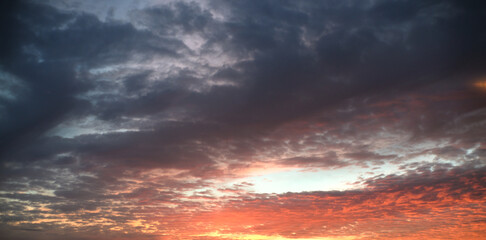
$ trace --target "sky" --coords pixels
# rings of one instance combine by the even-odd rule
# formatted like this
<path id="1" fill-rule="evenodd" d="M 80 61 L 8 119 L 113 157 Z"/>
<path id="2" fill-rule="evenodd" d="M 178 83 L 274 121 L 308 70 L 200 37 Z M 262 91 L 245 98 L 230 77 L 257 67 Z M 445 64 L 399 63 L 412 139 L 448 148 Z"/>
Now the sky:
<path id="1" fill-rule="evenodd" d="M 486 29 L 486 2 L 457 0 L 395 0 L 251 1 L 209 0 L 193 1 L 129 0 L 109 1 L 87 0 L 26 0 L 0 2 L 0 231 L 1 239 L 80 240 L 221 240 L 225 239 L 264 240 L 339 240 L 486 239 Z"/>

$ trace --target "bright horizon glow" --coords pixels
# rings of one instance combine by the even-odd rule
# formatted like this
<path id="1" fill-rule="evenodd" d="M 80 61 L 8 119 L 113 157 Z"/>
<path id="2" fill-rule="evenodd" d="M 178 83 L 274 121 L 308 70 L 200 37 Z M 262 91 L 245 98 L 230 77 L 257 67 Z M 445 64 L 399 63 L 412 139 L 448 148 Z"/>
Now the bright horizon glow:
<path id="1" fill-rule="evenodd" d="M 233 239 L 250 240 L 290 240 L 294 239 L 299 240 L 352 240 L 359 239 L 359 237 L 353 236 L 349 236 L 329 237 L 324 237 L 304 238 L 294 237 L 290 238 L 284 237 L 278 235 L 274 235 L 266 236 L 268 235 L 248 234 L 237 234 L 239 233 L 231 234 L 221 233 L 217 231 L 205 234 L 193 235 L 195 237 L 220 237 Z"/>
<path id="2" fill-rule="evenodd" d="M 312 170 L 304 168 L 300 168 L 280 171 L 272 173 L 254 176 L 241 179 L 242 181 L 254 184 L 251 188 L 257 193 L 281 193 L 292 192 L 315 191 L 331 191 L 335 190 L 340 191 L 358 188 L 352 183 L 358 180 L 359 176 L 367 170 L 353 167 L 345 167 L 345 168 L 326 170 Z"/>

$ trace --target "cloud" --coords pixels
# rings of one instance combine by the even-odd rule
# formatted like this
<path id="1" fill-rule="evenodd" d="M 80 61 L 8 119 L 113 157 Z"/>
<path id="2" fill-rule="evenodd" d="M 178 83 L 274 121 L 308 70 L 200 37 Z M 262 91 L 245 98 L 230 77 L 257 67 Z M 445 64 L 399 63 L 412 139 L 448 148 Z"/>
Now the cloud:
<path id="1" fill-rule="evenodd" d="M 370 189 L 357 191 L 293 193 L 271 196 L 265 196 L 235 201 L 228 203 L 221 209 L 213 212 L 203 213 L 194 220 L 210 226 L 215 229 L 227 229 L 220 233 L 239 233 L 269 235 L 278 235 L 287 237 L 300 238 L 343 236 L 355 235 L 367 239 L 387 239 L 395 235 L 398 230 L 402 239 L 411 239 L 415 237 L 433 238 L 456 237 L 460 236 L 473 238 L 482 236 L 479 232 L 475 233 L 470 231 L 481 227 L 480 218 L 478 213 L 484 210 L 481 206 L 484 187 L 482 183 L 484 168 L 473 169 L 456 168 L 452 170 L 439 169 L 417 172 L 399 176 L 392 175 L 366 180 Z M 459 230 L 456 232 L 448 231 L 449 228 Z M 376 225 L 380 225 L 380 231 L 376 231 Z"/>
<path id="2" fill-rule="evenodd" d="M 342 167 L 348 165 L 348 163 L 341 161 L 338 157 L 336 153 L 331 151 L 331 152 L 326 153 L 325 156 L 321 157 L 298 157 L 286 158 L 279 161 L 285 165 L 293 165 L 309 167 L 323 167 L 327 168 L 331 167 Z"/>
<path id="3" fill-rule="evenodd" d="M 193 124 L 184 122 L 191 119 L 214 124 L 216 129 L 248 128 L 252 132 L 263 132 L 292 121 L 311 119 L 348 100 L 374 97 L 441 81 L 443 69 L 448 69 L 449 76 L 466 75 L 475 72 L 443 60 L 459 61 L 454 55 L 466 44 L 457 44 L 453 41 L 441 42 L 458 36 L 454 34 L 464 16 L 451 10 L 440 13 L 438 9 L 454 6 L 458 9 L 468 9 L 461 4 L 453 2 L 419 4 L 402 1 L 395 3 L 378 3 L 370 7 L 366 4 L 344 5 L 330 5 L 323 3 L 289 3 L 273 6 L 271 2 L 252 4 L 233 3 L 209 4 L 217 10 L 230 12 L 229 16 L 219 19 L 211 12 L 195 4 L 175 3 L 134 11 L 131 17 L 135 25 L 145 27 L 140 30 L 131 23 L 98 20 L 95 16 L 74 11 L 61 13 L 50 7 L 25 3 L 17 9 L 28 17 L 24 22 L 17 23 L 15 19 L 8 20 L 25 26 L 28 32 L 40 31 L 38 37 L 11 36 L 23 39 L 17 48 L 28 45 L 42 53 L 43 63 L 29 63 L 27 72 L 22 74 L 11 64 L 5 64 L 5 70 L 26 81 L 33 95 L 8 108 L 21 110 L 8 110 L 7 119 L 16 126 L 5 127 L 17 138 L 26 134 L 26 140 L 38 136 L 64 120 L 91 115 L 117 127 L 131 125 L 130 129 L 158 128 L 166 124 L 167 119 L 173 119 L 189 132 Z M 190 59 L 197 55 L 205 58 L 218 48 L 225 49 L 228 59 L 241 58 L 245 59 L 212 66 L 198 65 Z M 213 76 L 220 78 L 225 71 L 231 74 L 223 78 L 239 79 L 236 86 L 217 86 L 201 92 L 195 90 L 207 85 Z M 199 34 L 204 41 L 198 54 L 190 51 L 182 38 L 184 34 Z M 146 59 L 179 61 L 182 66 L 165 73 L 150 64 Z M 137 71 L 131 66 L 138 57 L 144 55 L 148 71 Z M 430 28 L 424 40 L 414 40 L 415 33 L 423 28 Z M 58 18 L 55 29 L 44 27 L 54 23 L 44 17 L 44 11 Z M 444 27 L 435 21 L 427 21 L 426 12 L 436 12 L 435 18 L 443 20 Z M 148 120 L 150 126 L 128 121 L 135 118 Z M 26 106 L 49 109 L 41 113 L 29 110 Z M 18 66 L 23 66 L 25 59 L 30 53 L 22 53 Z M 40 76 L 48 80 L 36 85 L 32 81 Z M 29 14 L 31 8 L 38 8 L 42 14 Z M 213 133 L 217 138 L 234 130 Z M 212 38 L 222 32 L 228 33 L 226 37 Z M 254 21 L 245 17 L 250 13 L 255 16 Z M 432 42 L 440 42 L 434 48 L 430 47 Z M 376 25 L 364 25 L 367 20 Z M 32 119 L 18 122 L 12 119 Z M 99 77 L 114 79 L 107 82 Z M 475 40 L 464 37 L 463 42 Z M 64 71 L 53 72 L 54 67 Z M 153 134 L 145 134 L 149 140 Z"/>
<path id="4" fill-rule="evenodd" d="M 118 239 L 184 236 L 190 238 L 217 231 L 221 234 L 241 233 L 283 237 L 354 236 L 371 239 L 436 237 L 445 231 L 455 238 L 481 238 L 481 205 L 485 150 L 485 94 L 473 87 L 474 81 L 484 76 L 484 36 L 481 23 L 485 20 L 484 4 L 459 1 L 325 1 L 264 1 L 252 2 L 215 0 L 200 2 L 173 1 L 159 4 L 124 2 L 119 6 L 86 7 L 100 3 L 20 1 L 2 3 L 0 19 L 0 44 L 0 203 L 6 211 L 0 215 L 0 231 L 13 239 L 31 239 L 39 233 L 39 238 Z M 363 175 L 352 173 L 361 189 L 339 192 L 306 192 L 275 195 L 254 193 L 252 184 L 238 185 L 245 178 L 283 169 L 307 172 L 339 169 L 358 169 L 369 172 Z"/>

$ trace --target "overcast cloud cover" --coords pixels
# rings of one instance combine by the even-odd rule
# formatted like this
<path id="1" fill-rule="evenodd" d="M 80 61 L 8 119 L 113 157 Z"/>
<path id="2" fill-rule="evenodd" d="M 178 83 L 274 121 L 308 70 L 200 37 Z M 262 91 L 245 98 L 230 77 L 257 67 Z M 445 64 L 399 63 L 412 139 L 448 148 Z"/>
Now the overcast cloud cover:
<path id="1" fill-rule="evenodd" d="M 486 63 L 486 5 L 483 1 L 439 0 L 405 1 L 155 1 L 33 0 L 29 1 L 1 1 L 0 6 L 0 233 L 6 239 L 477 239 L 486 238 Z"/>

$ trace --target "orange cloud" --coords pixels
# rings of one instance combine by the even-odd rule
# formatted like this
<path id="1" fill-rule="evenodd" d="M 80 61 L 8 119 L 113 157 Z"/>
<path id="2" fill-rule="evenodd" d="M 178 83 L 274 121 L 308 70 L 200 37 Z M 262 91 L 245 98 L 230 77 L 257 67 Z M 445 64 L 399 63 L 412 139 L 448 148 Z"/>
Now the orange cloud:
<path id="1" fill-rule="evenodd" d="M 198 230 L 209 234 L 217 232 L 222 237 L 234 234 L 241 234 L 265 236 L 279 236 L 283 238 L 306 239 L 319 239 L 319 237 L 352 237 L 356 239 L 480 239 L 486 237 L 486 223 L 484 219 L 486 208 L 484 199 L 486 176 L 483 172 L 474 170 L 469 171 L 461 170 L 441 171 L 437 170 L 426 174 L 413 174 L 407 177 L 399 176 L 392 176 L 368 181 L 369 188 L 364 190 L 340 192 L 323 192 L 291 193 L 230 201 L 219 209 L 198 214 L 190 221 L 204 227 Z"/>
<path id="2" fill-rule="evenodd" d="M 81 207 L 77 210 L 68 205 L 53 206 L 42 204 L 34 204 L 23 212 L 28 215 L 12 216 L 8 224 L 26 238 L 47 239 L 63 239 L 62 233 L 49 231 L 49 229 L 63 229 L 72 236 L 88 239 L 163 239 L 171 240 L 200 239 L 312 239 L 316 240 L 373 239 L 399 239 L 403 240 L 422 239 L 484 239 L 486 235 L 486 207 L 485 203 L 486 183 L 486 168 L 470 167 L 458 167 L 450 169 L 443 169 L 438 166 L 423 166 L 404 175 L 391 175 L 366 179 L 362 183 L 366 188 L 359 190 L 291 193 L 281 194 L 264 194 L 246 193 L 242 188 L 237 194 L 220 196 L 212 195 L 211 191 L 198 192 L 193 194 L 180 194 L 170 195 L 155 188 L 134 188 L 132 192 L 104 197 L 103 203 L 90 210 L 88 206 Z M 24 195 L 1 195 L 15 200 L 8 200 L 12 209 L 17 205 L 16 201 L 24 201 Z M 7 209 L 5 214 L 12 214 L 16 212 Z"/>

